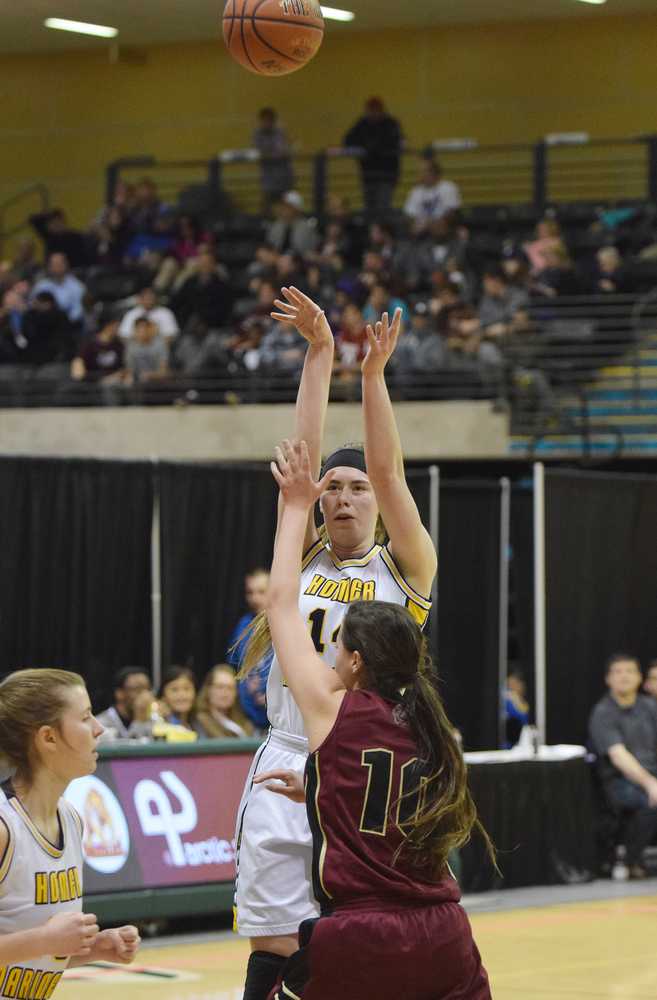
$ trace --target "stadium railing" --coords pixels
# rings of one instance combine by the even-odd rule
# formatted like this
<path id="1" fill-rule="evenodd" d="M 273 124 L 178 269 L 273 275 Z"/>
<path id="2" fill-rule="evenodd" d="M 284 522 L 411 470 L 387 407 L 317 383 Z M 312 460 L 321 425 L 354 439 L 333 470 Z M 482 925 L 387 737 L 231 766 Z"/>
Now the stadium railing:
<path id="1" fill-rule="evenodd" d="M 28 215 L 38 212 L 46 212 L 50 207 L 50 194 L 46 185 L 41 183 L 33 183 L 14 192 L 0 203 L 0 256 L 2 255 L 6 241 L 20 233 L 29 229 Z"/>
<path id="2" fill-rule="evenodd" d="M 422 148 L 408 149 L 402 153 L 400 178 L 395 191 L 394 206 L 400 209 L 409 190 L 417 181 L 420 159 L 431 154 L 440 160 L 445 176 L 459 184 L 466 206 L 524 206 L 537 217 L 552 205 L 561 204 L 657 200 L 657 134 L 622 138 L 592 139 L 585 133 L 552 134 L 533 144 L 481 145 L 475 138 L 434 140 Z M 257 212 L 262 204 L 260 155 L 253 149 L 224 150 L 209 160 L 161 161 L 154 157 L 130 157 L 112 162 L 106 169 L 106 196 L 110 202 L 119 179 L 136 180 L 147 172 L 160 186 L 165 201 L 178 202 L 183 211 L 206 210 L 219 217 L 233 213 Z M 307 209 L 321 219 L 325 217 L 331 195 L 346 198 L 352 211 L 362 210 L 363 203 L 359 172 L 359 150 L 332 147 L 310 154 L 292 155 L 296 189 L 303 195 Z"/>

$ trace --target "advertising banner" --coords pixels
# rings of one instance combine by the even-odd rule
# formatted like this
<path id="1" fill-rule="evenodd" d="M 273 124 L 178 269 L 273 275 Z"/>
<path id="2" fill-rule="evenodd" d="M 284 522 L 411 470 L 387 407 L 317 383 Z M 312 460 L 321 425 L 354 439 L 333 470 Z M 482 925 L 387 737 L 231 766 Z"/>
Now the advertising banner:
<path id="1" fill-rule="evenodd" d="M 96 774 L 73 781 L 66 791 L 66 798 L 75 806 L 83 820 L 85 864 L 83 877 L 85 894 L 231 881 L 235 878 L 235 818 L 252 755 L 244 753 L 231 755 L 177 757 L 147 757 L 131 759 L 100 760 Z"/>

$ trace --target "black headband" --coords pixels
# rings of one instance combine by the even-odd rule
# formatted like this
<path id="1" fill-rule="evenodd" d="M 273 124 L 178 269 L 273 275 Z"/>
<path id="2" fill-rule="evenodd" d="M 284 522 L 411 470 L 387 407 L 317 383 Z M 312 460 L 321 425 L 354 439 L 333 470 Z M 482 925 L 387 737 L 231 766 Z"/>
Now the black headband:
<path id="1" fill-rule="evenodd" d="M 361 449 L 347 447 L 337 450 L 329 455 L 325 462 L 321 472 L 322 477 L 329 471 L 338 467 L 345 467 L 357 469 L 366 474 L 367 473 L 364 453 Z"/>

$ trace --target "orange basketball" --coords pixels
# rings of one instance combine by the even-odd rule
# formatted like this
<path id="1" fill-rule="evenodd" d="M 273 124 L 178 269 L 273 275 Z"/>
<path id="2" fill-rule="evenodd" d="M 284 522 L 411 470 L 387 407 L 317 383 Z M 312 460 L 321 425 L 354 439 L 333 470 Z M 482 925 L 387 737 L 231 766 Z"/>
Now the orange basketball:
<path id="1" fill-rule="evenodd" d="M 244 67 L 255 73 L 268 76 L 277 76 L 291 73 L 299 69 L 310 61 L 319 49 L 323 38 L 324 22 L 318 0 L 227 0 L 223 17 L 223 29 L 224 39 L 231 56 Z"/>

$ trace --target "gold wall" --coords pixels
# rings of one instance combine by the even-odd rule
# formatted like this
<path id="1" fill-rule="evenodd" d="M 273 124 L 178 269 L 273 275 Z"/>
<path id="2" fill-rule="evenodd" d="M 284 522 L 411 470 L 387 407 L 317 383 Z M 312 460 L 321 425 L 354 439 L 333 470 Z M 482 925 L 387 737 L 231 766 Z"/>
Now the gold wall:
<path id="1" fill-rule="evenodd" d="M 402 122 L 411 146 L 436 137 L 473 136 L 484 142 L 530 141 L 550 131 L 585 130 L 596 136 L 620 136 L 655 129 L 655 52 L 657 48 L 657 16 L 450 27 L 373 33 L 329 31 L 318 58 L 301 72 L 276 80 L 259 79 L 230 61 L 220 41 L 152 47 L 136 58 L 111 64 L 107 49 L 52 55 L 3 56 L 0 65 L 0 199 L 33 180 L 46 180 L 55 203 L 66 206 L 74 224 L 85 225 L 101 203 L 103 169 L 109 160 L 130 154 L 153 154 L 160 158 L 208 157 L 216 150 L 247 145 L 255 111 L 266 103 L 276 106 L 302 152 L 337 143 L 368 95 L 381 94 Z"/>

